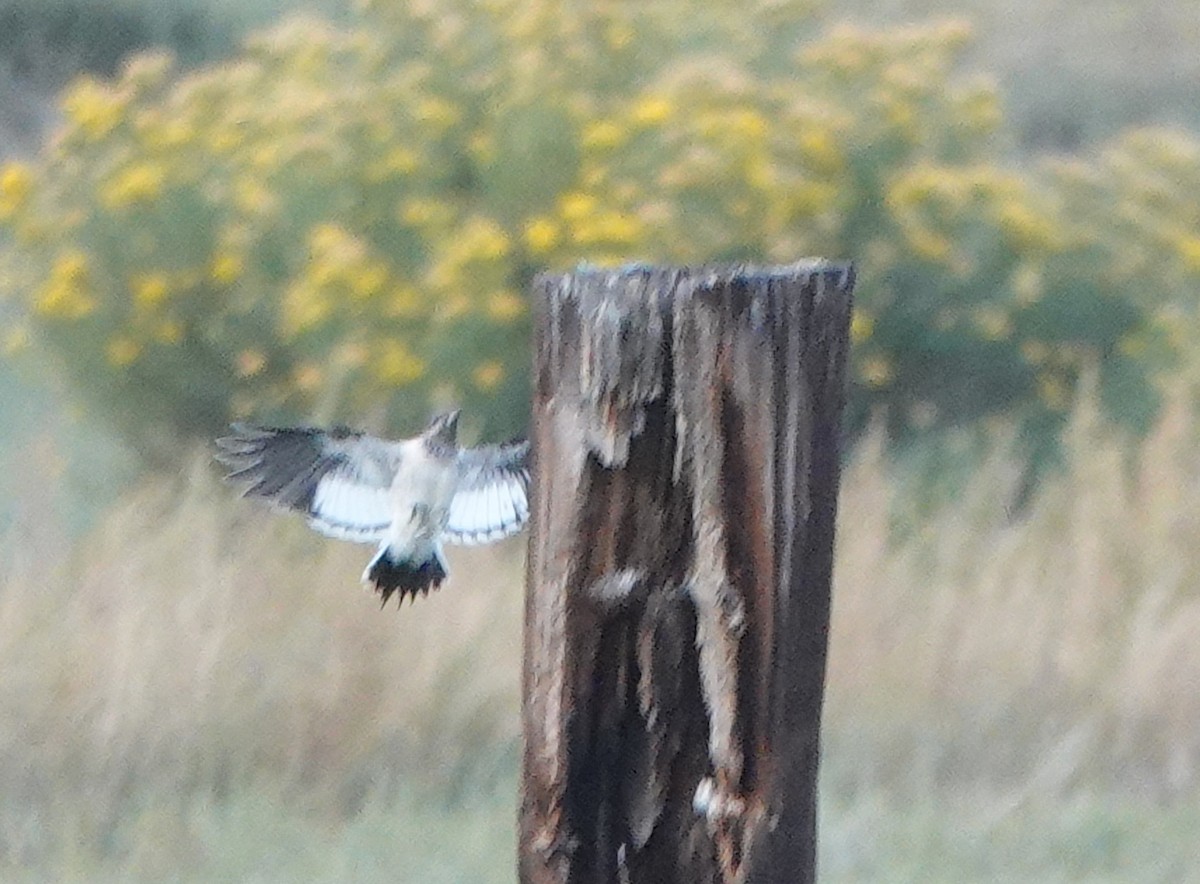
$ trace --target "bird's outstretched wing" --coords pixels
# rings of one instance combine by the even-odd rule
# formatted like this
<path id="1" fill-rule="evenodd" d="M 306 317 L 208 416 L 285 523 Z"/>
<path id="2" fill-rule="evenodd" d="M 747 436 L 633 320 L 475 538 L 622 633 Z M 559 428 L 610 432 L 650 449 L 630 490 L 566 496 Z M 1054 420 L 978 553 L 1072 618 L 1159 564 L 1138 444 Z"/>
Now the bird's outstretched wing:
<path id="1" fill-rule="evenodd" d="M 444 535 L 448 542 L 463 545 L 481 544 L 507 537 L 520 531 L 528 520 L 529 442 L 461 449 L 458 458 L 461 478 L 449 509 L 449 516 Z"/>
<path id="2" fill-rule="evenodd" d="M 335 538 L 366 543 L 380 542 L 392 521 L 388 492 L 396 469 L 395 447 L 386 441 L 344 429 L 328 431 L 312 428 L 262 428 L 234 424 L 231 435 L 217 440 L 219 461 L 230 467 L 229 480 L 246 482 L 245 496 L 263 498 L 280 507 L 305 514 L 314 530 Z"/>

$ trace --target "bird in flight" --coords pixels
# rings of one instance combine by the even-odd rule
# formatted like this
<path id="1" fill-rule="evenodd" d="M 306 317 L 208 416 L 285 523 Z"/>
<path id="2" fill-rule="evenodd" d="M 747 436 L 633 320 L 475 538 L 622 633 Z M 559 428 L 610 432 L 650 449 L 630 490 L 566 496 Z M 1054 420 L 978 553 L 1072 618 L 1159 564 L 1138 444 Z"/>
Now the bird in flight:
<path id="1" fill-rule="evenodd" d="M 303 514 L 312 528 L 329 537 L 378 545 L 378 550 L 361 577 L 381 595 L 384 606 L 394 593 L 400 602 L 438 587 L 448 575 L 442 543 L 473 545 L 495 541 L 519 532 L 528 521 L 529 442 L 461 448 L 457 441 L 458 410 L 435 417 L 419 437 L 392 442 L 340 427 L 327 431 L 315 428 L 271 428 L 234 424 L 230 435 L 217 440 L 218 459 L 232 470 L 225 478 L 246 483 L 245 496 L 265 499 L 278 508 Z"/>

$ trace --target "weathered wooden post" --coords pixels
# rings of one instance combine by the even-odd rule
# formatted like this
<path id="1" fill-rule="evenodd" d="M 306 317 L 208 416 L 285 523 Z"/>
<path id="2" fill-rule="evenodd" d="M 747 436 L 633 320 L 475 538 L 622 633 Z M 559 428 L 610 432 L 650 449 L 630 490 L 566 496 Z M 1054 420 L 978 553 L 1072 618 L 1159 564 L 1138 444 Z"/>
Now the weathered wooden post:
<path id="1" fill-rule="evenodd" d="M 590 269 L 540 278 L 535 286 L 536 352 L 533 427 L 535 470 L 526 608 L 523 699 L 524 752 L 518 865 L 522 884 L 673 884 L 809 881 L 815 874 L 816 784 L 839 464 L 839 433 L 853 276 L 850 266 L 815 260 L 787 266 Z"/>

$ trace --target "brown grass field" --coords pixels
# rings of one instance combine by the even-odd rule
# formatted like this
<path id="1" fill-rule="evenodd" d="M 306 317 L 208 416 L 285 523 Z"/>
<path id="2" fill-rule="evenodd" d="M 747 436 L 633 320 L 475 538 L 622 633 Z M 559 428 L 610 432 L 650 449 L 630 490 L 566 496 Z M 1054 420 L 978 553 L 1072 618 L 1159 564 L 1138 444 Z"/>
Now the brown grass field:
<path id="1" fill-rule="evenodd" d="M 417 605 L 383 611 L 356 581 L 369 550 L 325 540 L 234 496 L 200 455 L 188 472 L 130 493 L 78 546 L 62 548 L 52 516 L 31 497 L 23 528 L 5 540 L 0 573 L 0 876 L 4 881 L 513 881 L 522 543 L 453 555 L 453 582 Z M 1003 507 L 1015 470 L 1001 458 L 986 463 L 955 503 L 917 520 L 875 444 L 862 445 L 844 476 L 826 721 L 821 860 L 824 881 L 1177 881 L 1200 876 L 1194 833 L 1200 825 L 1200 508 L 1200 421 L 1181 401 L 1170 406 L 1152 437 L 1128 455 L 1083 406 L 1072 420 L 1070 470 L 1044 487 L 1024 519 L 1012 520 Z"/>

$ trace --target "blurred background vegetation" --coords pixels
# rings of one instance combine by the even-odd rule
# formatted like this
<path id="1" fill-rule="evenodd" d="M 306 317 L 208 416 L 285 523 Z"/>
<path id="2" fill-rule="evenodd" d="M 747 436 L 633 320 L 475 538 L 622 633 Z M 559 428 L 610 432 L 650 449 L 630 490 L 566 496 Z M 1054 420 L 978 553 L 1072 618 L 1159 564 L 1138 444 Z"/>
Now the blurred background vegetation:
<path id="1" fill-rule="evenodd" d="M 824 794 L 823 867 L 831 880 L 1176 880 L 1196 872 L 1190 834 L 1199 823 L 1200 603 L 1192 494 L 1200 484 L 1195 337 L 1200 268 L 1200 6 L 1179 0 L 1141 4 L 958 0 L 570 4 L 545 0 L 256 0 L 3 0 L 0 9 L 0 702 L 0 866 L 6 879 L 512 880 L 520 546 L 462 555 L 452 586 L 398 618 L 349 593 L 362 551 L 321 544 L 216 490 L 203 450 L 229 420 L 348 422 L 379 431 L 410 432 L 436 408 L 460 404 L 489 439 L 523 433 L 528 409 L 529 282 L 537 271 L 593 262 L 854 258 L 860 265 L 848 423 L 852 449 L 840 532 Z"/>

